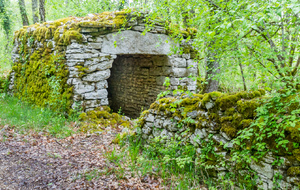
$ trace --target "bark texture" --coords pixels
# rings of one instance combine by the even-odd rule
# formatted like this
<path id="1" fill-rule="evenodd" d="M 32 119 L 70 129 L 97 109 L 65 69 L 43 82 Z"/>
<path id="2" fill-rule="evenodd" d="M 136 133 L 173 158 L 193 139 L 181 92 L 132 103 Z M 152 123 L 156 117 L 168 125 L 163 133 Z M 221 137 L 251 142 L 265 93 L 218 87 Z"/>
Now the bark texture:
<path id="1" fill-rule="evenodd" d="M 207 55 L 205 59 L 206 69 L 207 67 L 206 72 L 205 83 L 203 91 L 205 93 L 214 92 L 212 91 L 217 91 L 219 86 L 219 81 L 215 79 L 216 75 L 219 74 L 220 70 L 219 69 L 219 59 L 217 56 L 217 50 L 213 49 L 212 47 L 214 43 L 215 42 L 210 42 L 207 49 Z"/>
<path id="2" fill-rule="evenodd" d="M 40 20 L 41 22 L 45 22 L 46 21 L 45 14 L 45 0 L 39 0 L 39 8 Z"/>
<path id="3" fill-rule="evenodd" d="M 32 9 L 33 19 L 33 23 L 38 23 L 39 22 L 38 9 L 38 1 L 36 0 L 32 0 Z"/>
<path id="4" fill-rule="evenodd" d="M 27 14 L 25 5 L 25 1 L 23 0 L 18 0 L 18 2 L 20 10 L 22 20 L 23 26 L 28 26 L 29 24 L 29 22 Z"/>

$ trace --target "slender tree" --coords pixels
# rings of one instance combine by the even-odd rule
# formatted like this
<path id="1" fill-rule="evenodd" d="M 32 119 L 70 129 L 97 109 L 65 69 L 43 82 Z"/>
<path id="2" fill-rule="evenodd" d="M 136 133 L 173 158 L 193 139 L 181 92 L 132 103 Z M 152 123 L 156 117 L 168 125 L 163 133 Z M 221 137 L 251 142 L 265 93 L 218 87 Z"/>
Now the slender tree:
<path id="1" fill-rule="evenodd" d="M 18 2 L 20 10 L 22 20 L 23 26 L 28 26 L 29 24 L 29 22 L 27 14 L 25 5 L 25 1 L 23 0 L 18 0 Z"/>
<path id="2" fill-rule="evenodd" d="M 32 0 L 32 9 L 33 19 L 33 23 L 38 23 L 39 22 L 38 9 L 38 1 L 36 0 Z"/>
<path id="3" fill-rule="evenodd" d="M 7 11 L 6 6 L 7 5 L 5 0 L 0 0 L 0 13 L 1 25 L 5 33 L 6 41 L 5 46 L 5 50 L 7 54 L 9 51 L 9 50 L 8 46 L 10 42 L 11 26 L 11 20 Z"/>
<path id="4" fill-rule="evenodd" d="M 39 0 L 39 8 L 40 20 L 41 22 L 45 22 L 46 21 L 45 16 L 45 0 Z"/>
<path id="5" fill-rule="evenodd" d="M 217 91 L 219 86 L 219 81 L 215 78 L 219 73 L 220 72 L 219 65 L 220 67 L 219 63 L 220 61 L 217 49 L 213 49 L 215 48 L 215 42 L 213 41 L 209 41 L 207 47 L 205 60 L 206 70 L 205 83 L 203 91 L 205 93 L 214 92 L 212 91 Z"/>
<path id="6" fill-rule="evenodd" d="M 6 4 L 5 0 L 0 0 L 0 11 L 1 25 L 5 32 L 6 38 L 8 41 L 11 31 L 11 22 L 8 12 L 7 14 Z"/>

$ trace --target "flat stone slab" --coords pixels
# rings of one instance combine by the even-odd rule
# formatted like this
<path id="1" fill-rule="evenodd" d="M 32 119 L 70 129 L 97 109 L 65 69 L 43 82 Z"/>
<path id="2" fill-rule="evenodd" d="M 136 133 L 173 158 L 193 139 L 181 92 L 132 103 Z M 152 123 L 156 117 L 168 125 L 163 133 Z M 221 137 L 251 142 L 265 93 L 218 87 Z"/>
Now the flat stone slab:
<path id="1" fill-rule="evenodd" d="M 104 37 L 102 47 L 102 53 L 117 54 L 146 54 L 163 55 L 167 55 L 171 53 L 171 49 L 173 46 L 178 47 L 178 44 L 173 43 L 167 35 L 163 34 L 159 34 L 147 33 L 142 36 L 140 32 L 127 30 L 119 33 L 108 34 Z"/>

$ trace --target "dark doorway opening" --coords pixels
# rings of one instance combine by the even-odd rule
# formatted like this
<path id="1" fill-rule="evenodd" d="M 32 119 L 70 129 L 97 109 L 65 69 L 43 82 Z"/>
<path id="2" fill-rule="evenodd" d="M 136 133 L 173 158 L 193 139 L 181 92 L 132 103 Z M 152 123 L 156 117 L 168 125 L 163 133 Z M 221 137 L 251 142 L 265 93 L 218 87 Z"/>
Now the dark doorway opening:
<path id="1" fill-rule="evenodd" d="M 164 89 L 163 84 L 164 75 L 164 71 L 171 67 L 168 66 L 168 57 L 163 55 L 118 55 L 114 61 L 111 70 L 111 75 L 108 81 L 108 94 L 109 102 L 110 106 L 114 112 L 118 112 L 121 108 L 121 112 L 128 116 L 132 118 L 136 118 L 140 115 L 141 111 L 149 108 L 152 103 L 156 100 L 158 94 Z"/>

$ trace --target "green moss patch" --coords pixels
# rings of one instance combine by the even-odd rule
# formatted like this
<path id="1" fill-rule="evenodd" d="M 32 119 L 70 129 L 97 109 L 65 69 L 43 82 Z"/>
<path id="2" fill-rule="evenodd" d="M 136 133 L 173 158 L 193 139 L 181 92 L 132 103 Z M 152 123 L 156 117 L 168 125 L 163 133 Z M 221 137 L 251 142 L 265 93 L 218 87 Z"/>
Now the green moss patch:
<path id="1" fill-rule="evenodd" d="M 116 113 L 111 113 L 111 109 L 106 106 L 102 106 L 104 107 L 99 107 L 85 113 L 80 114 L 79 118 L 81 122 L 81 125 L 80 130 L 84 132 L 95 133 L 93 132 L 101 131 L 106 127 L 110 126 L 112 127 L 116 127 L 120 126 L 127 127 L 131 126 L 131 123 L 127 120 L 123 118 L 125 117 Z"/>
<path id="2" fill-rule="evenodd" d="M 300 167 L 298 166 L 294 166 L 296 167 L 290 167 L 287 171 L 287 175 L 290 176 L 300 176 Z"/>
<path id="3" fill-rule="evenodd" d="M 72 94 L 73 90 L 71 86 L 67 84 L 68 74 L 68 69 L 66 68 L 65 61 L 63 54 L 59 54 L 55 55 L 50 49 L 46 48 L 45 49 L 35 50 L 31 55 L 24 50 L 20 52 L 22 56 L 18 62 L 16 62 L 12 68 L 15 73 L 14 90 L 13 88 L 14 94 L 18 98 L 42 107 L 49 107 L 53 110 L 69 113 L 72 103 Z"/>

